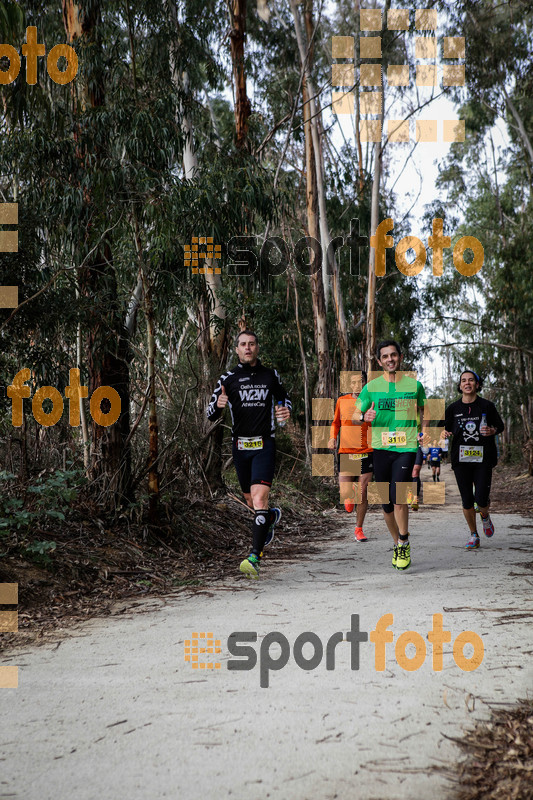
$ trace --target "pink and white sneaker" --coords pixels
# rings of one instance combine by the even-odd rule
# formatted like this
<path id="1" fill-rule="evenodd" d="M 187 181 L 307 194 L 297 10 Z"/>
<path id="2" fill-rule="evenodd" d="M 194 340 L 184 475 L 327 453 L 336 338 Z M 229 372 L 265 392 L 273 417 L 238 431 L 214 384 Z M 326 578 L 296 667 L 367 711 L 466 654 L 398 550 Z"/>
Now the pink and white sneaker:
<path id="1" fill-rule="evenodd" d="M 491 519 L 489 514 L 485 519 L 481 514 L 481 519 L 483 526 L 484 533 L 488 537 L 492 537 L 495 531 L 494 526 Z"/>

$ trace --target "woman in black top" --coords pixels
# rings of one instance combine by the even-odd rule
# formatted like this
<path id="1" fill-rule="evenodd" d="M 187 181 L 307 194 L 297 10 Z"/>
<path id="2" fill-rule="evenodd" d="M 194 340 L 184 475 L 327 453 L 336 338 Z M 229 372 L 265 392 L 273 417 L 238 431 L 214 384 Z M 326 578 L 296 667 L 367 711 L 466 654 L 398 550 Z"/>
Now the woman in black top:
<path id="1" fill-rule="evenodd" d="M 464 515 L 471 534 L 465 549 L 475 549 L 481 546 L 477 530 L 474 500 L 479 507 L 485 536 L 491 537 L 494 533 L 494 527 L 489 514 L 489 502 L 492 472 L 497 462 L 497 454 L 495 436 L 504 430 L 504 424 L 493 403 L 477 395 L 483 383 L 474 371 L 463 371 L 457 388 L 462 394 L 462 398 L 448 406 L 445 413 L 445 437 L 453 437 L 451 451 L 451 463 L 461 495 Z"/>

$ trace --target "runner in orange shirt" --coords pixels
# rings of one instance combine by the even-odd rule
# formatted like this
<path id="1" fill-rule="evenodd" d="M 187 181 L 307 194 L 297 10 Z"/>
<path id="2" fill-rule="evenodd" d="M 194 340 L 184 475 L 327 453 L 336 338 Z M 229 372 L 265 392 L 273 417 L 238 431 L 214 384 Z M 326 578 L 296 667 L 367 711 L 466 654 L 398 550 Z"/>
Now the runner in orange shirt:
<path id="1" fill-rule="evenodd" d="M 357 490 L 353 483 L 359 482 L 361 494 L 356 513 L 355 541 L 364 542 L 368 540 L 363 531 L 363 524 L 368 507 L 367 490 L 373 471 L 372 447 L 367 440 L 367 433 L 371 427 L 369 423 L 363 422 L 361 414 L 355 412 L 355 402 L 366 380 L 366 371 L 361 373 L 353 373 L 350 379 L 351 393 L 340 396 L 337 400 L 334 419 L 331 427 L 328 448 L 334 451 L 340 431 L 338 454 L 338 470 L 340 497 L 347 512 L 353 512 L 356 500 Z"/>

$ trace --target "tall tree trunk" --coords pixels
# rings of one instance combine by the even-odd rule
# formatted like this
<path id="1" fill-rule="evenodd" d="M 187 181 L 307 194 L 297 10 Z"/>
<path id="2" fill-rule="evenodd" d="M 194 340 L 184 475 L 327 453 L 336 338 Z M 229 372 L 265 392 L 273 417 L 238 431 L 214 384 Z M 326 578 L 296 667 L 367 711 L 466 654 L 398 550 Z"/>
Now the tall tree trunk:
<path id="1" fill-rule="evenodd" d="M 295 307 L 295 320 L 297 328 L 300 353 L 302 364 L 304 387 L 305 432 L 305 440 L 306 460 L 309 467 L 311 465 L 312 455 L 312 445 L 310 427 L 310 417 L 309 378 L 305 350 L 300 322 L 299 307 L 299 296 L 295 274 L 291 269 L 290 274 L 290 279 L 293 287 Z"/>
<path id="2" fill-rule="evenodd" d="M 366 368 L 368 373 L 375 369 L 376 365 L 376 309 L 375 305 L 376 289 L 376 280 L 375 263 L 376 249 L 370 246 L 367 299 L 366 334 Z M 379 220 L 379 193 L 382 157 L 382 145 L 381 140 L 375 143 L 374 152 L 374 171 L 371 202 L 371 234 L 375 235 Z M 382 91 L 382 105 L 380 118 L 382 122 L 384 108 Z"/>
<path id="3" fill-rule="evenodd" d="M 376 353 L 376 308 L 375 299 L 376 295 L 375 248 L 370 247 L 367 302 L 366 349 L 367 372 L 369 373 L 377 366 Z M 371 205 L 371 234 L 375 235 L 379 220 L 379 207 L 380 185 L 383 152 L 382 137 L 380 141 L 375 143 L 374 152 L 374 172 Z M 381 110 L 379 118 L 382 126 L 384 122 L 384 91 L 385 87 L 382 81 L 381 92 Z M 386 0 L 383 12 L 383 19 L 386 19 L 390 5 L 390 0 Z"/>
<path id="4" fill-rule="evenodd" d="M 317 397 L 330 397 L 332 393 L 332 380 L 327 331 L 326 309 L 321 269 L 314 271 L 310 278 L 312 300 L 315 344 L 318 363 L 318 379 L 315 391 Z M 305 78 L 303 84 L 303 104 L 305 145 L 306 193 L 307 224 L 309 236 L 319 241 L 316 176 L 314 154 L 312 143 L 310 118 L 310 106 L 308 102 L 308 88 Z"/>
<path id="5" fill-rule="evenodd" d="M 230 37 L 235 99 L 234 111 L 235 115 L 235 140 L 237 148 L 242 149 L 247 146 L 248 121 L 251 111 L 251 107 L 246 88 L 246 77 L 244 65 L 244 45 L 246 34 L 246 10 L 247 4 L 246 0 L 228 0 L 231 24 Z"/>
<path id="6" fill-rule="evenodd" d="M 323 253 L 322 274 L 325 304 L 327 309 L 328 286 L 329 278 L 331 274 L 336 325 L 341 363 L 341 369 L 349 369 L 351 362 L 346 320 L 340 282 L 340 274 L 334 250 L 330 245 L 331 237 L 327 220 L 326 197 L 324 174 L 324 160 L 322 142 L 323 130 L 321 120 L 321 111 L 311 76 L 314 49 L 312 43 L 314 28 L 312 9 L 312 0 L 306 0 L 304 9 L 305 35 L 301 26 L 296 0 L 290 0 L 294 20 L 295 30 L 308 98 L 312 145 L 313 146 L 319 216 L 319 227 Z"/>
<path id="7" fill-rule="evenodd" d="M 206 434 L 208 423 L 205 412 L 210 396 L 215 373 L 224 367 L 227 353 L 226 312 L 223 304 L 220 299 L 221 281 L 221 274 L 204 274 L 205 290 L 198 301 L 196 312 L 199 334 L 197 340 L 197 351 L 200 369 L 197 403 L 200 434 Z M 194 146 L 193 125 L 186 100 L 189 93 L 189 81 L 187 72 L 180 70 L 179 61 L 180 29 L 175 0 L 166 0 L 166 7 L 175 33 L 170 44 L 169 57 L 172 83 L 179 99 L 176 111 L 176 122 L 181 128 L 184 135 L 183 163 L 184 177 L 187 180 L 199 179 L 201 172 Z M 223 434 L 223 428 L 219 425 L 205 441 L 205 446 L 199 457 L 200 467 L 210 491 L 222 488 L 223 484 L 221 472 L 222 466 L 221 445 Z M 209 259 L 205 259 L 205 269 L 212 268 L 213 262 Z M 204 235 L 203 231 L 198 231 L 198 235 Z"/>
<path id="8" fill-rule="evenodd" d="M 158 512 L 160 496 L 158 458 L 158 435 L 159 431 L 156 396 L 156 332 L 152 296 L 152 288 L 145 267 L 137 217 L 134 209 L 133 214 L 134 236 L 139 265 L 139 275 L 142 283 L 144 300 L 144 307 L 147 330 L 147 370 L 148 392 L 149 422 L 148 480 L 149 514 L 150 522 L 155 525 L 158 520 Z"/>
<path id="9" fill-rule="evenodd" d="M 363 200 L 364 184 L 365 186 L 363 163 L 363 158 L 360 134 L 360 102 L 359 93 L 356 89 L 354 92 L 355 116 L 355 136 L 357 145 L 358 159 L 359 190 L 358 205 L 361 206 Z M 355 64 L 360 63 L 359 53 L 360 51 L 360 42 L 359 38 L 360 28 L 360 1 L 356 0 L 355 5 L 357 28 L 355 38 L 355 56 L 356 54 Z"/>
<path id="10" fill-rule="evenodd" d="M 87 477 L 89 477 L 90 463 L 90 445 L 87 422 L 85 405 L 83 399 L 79 397 L 80 417 L 83 448 L 83 455 L 84 467 Z M 80 372 L 80 380 L 82 373 L 82 364 L 83 360 L 82 355 L 82 329 L 81 322 L 78 322 L 77 329 L 77 341 L 76 345 L 77 359 L 77 367 Z M 78 288 L 76 291 L 76 298 L 80 297 Z"/>
<path id="11" fill-rule="evenodd" d="M 309 79 L 309 71 L 305 65 L 302 84 L 305 152 L 307 228 L 310 237 L 320 242 L 319 230 L 317 176 L 315 154 L 320 148 L 314 146 L 312 116 L 315 109 L 314 102 L 310 95 L 312 88 Z M 328 397 L 332 395 L 332 380 L 327 331 L 326 308 L 322 270 L 315 270 L 310 278 L 313 312 L 315 346 L 318 360 L 318 379 L 315 391 L 318 397 Z M 302 67 L 306 64 L 306 50 L 296 0 L 291 0 L 291 5 Z"/>
<path id="12" fill-rule="evenodd" d="M 89 396 L 100 386 L 109 386 L 117 391 L 121 402 L 121 415 L 116 423 L 108 427 L 103 427 L 92 421 L 92 434 L 93 450 L 90 476 L 99 480 L 103 496 L 110 505 L 115 506 L 130 496 L 131 484 L 131 459 L 129 446 L 126 442 L 129 432 L 129 350 L 127 336 L 119 306 L 117 283 L 109 240 L 105 239 L 96 249 L 90 261 L 79 273 L 80 293 L 90 301 L 89 306 L 91 310 L 88 322 L 88 352 Z M 100 2 L 92 2 L 87 11 L 73 0 L 62 0 L 63 16 L 68 39 L 71 43 L 77 39 L 94 48 L 99 46 L 98 31 L 100 16 Z M 96 71 L 89 76 L 84 84 L 78 82 L 82 107 L 100 108 L 105 105 L 105 80 L 101 71 Z M 94 201 L 87 194 L 84 200 L 88 206 Z M 87 155 L 79 149 L 79 157 L 84 162 Z M 100 305 L 106 302 L 106 314 L 102 314 Z M 111 345 L 110 331 L 114 333 L 115 347 Z M 106 412 L 107 401 L 103 401 L 102 411 Z M 89 246 L 90 230 L 87 230 L 87 246 Z"/>

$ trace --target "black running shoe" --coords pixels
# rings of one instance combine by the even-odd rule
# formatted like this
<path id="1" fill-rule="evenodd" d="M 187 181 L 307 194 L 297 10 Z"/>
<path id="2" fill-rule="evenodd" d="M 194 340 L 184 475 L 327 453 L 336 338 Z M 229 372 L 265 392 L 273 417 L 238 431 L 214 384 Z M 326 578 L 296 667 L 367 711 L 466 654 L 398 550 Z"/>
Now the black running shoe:
<path id="1" fill-rule="evenodd" d="M 274 538 L 274 528 L 279 522 L 281 518 L 282 514 L 281 509 L 275 507 L 270 509 L 271 518 L 271 522 L 264 545 L 266 547 L 271 544 Z"/>

